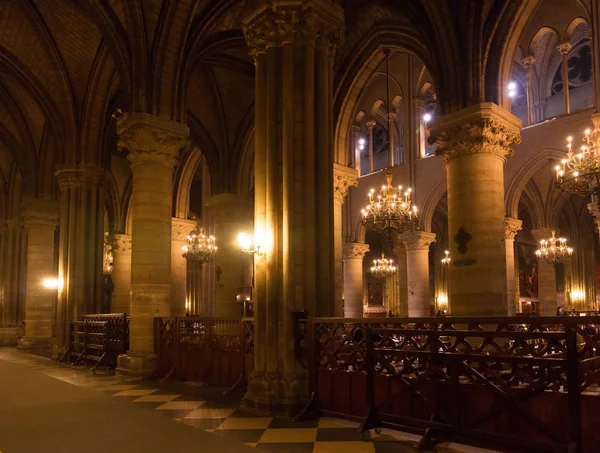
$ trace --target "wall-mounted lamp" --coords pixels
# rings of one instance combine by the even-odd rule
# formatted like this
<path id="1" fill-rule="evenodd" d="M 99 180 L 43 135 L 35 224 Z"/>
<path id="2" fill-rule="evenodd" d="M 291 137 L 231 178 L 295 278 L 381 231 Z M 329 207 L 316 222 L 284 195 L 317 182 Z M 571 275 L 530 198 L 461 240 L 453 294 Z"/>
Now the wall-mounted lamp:
<path id="1" fill-rule="evenodd" d="M 42 284 L 45 288 L 50 289 L 59 289 L 59 280 L 56 278 L 46 278 L 42 280 Z"/>
<path id="2" fill-rule="evenodd" d="M 238 244 L 243 252 L 246 253 L 256 255 L 260 257 L 266 255 L 265 252 L 261 251 L 261 245 L 254 245 L 252 239 L 249 234 L 243 233 L 238 233 Z"/>

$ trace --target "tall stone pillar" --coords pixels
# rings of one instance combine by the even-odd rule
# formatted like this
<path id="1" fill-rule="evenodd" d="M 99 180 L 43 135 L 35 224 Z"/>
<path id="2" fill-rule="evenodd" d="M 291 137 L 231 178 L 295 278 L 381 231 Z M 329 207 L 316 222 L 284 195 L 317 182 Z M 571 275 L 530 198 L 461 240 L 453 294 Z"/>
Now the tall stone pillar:
<path id="1" fill-rule="evenodd" d="M 57 310 L 57 342 L 62 352 L 66 350 L 70 341 L 70 332 L 71 322 L 84 314 L 96 313 L 101 311 L 103 289 L 102 276 L 102 256 L 104 241 L 104 225 L 105 195 L 102 185 L 104 170 L 98 167 L 83 165 L 60 165 L 55 173 L 60 189 L 59 268 L 59 278 L 63 284 L 63 289 L 59 294 Z"/>
<path id="2" fill-rule="evenodd" d="M 413 120 L 417 126 L 416 132 L 417 140 L 416 138 L 417 148 L 417 157 L 420 158 L 425 157 L 426 147 L 426 138 L 425 129 L 426 125 L 423 118 L 425 107 L 424 101 L 420 98 L 414 98 L 413 101 L 414 112 L 413 115 L 414 116 Z"/>
<path id="3" fill-rule="evenodd" d="M 394 133 L 396 116 L 396 114 L 391 112 L 388 115 L 389 146 L 388 153 L 388 164 L 391 168 L 396 165 L 395 158 L 395 137 Z"/>
<path id="4" fill-rule="evenodd" d="M 131 252 L 132 242 L 131 235 L 125 234 L 115 234 L 112 239 L 113 263 L 112 282 L 114 286 L 112 293 L 111 310 L 112 313 L 130 313 L 131 293 Z"/>
<path id="5" fill-rule="evenodd" d="M 359 318 L 363 317 L 363 261 L 364 257 L 369 250 L 369 245 L 361 243 L 346 243 L 343 245 L 344 303 L 344 311 L 343 316 L 347 318 Z"/>
<path id="6" fill-rule="evenodd" d="M 293 311 L 306 310 L 313 316 L 332 316 L 335 304 L 333 151 L 334 129 L 332 116 L 333 86 L 333 63 L 336 47 L 344 20 L 342 7 L 328 0 L 300 1 L 259 0 L 255 10 L 245 21 L 244 33 L 255 60 L 255 241 L 266 254 L 256 260 L 255 289 L 255 370 L 250 380 L 246 400 L 250 405 L 268 409 L 298 408 L 308 398 L 306 375 L 296 363 L 293 340 Z"/>
<path id="7" fill-rule="evenodd" d="M 530 126 L 534 124 L 533 105 L 533 68 L 536 60 L 533 56 L 529 56 L 521 60 L 522 64 L 526 69 L 526 94 L 527 98 L 528 120 L 528 125 Z"/>
<path id="8" fill-rule="evenodd" d="M 393 252 L 396 258 L 397 266 L 397 277 L 399 298 L 398 311 L 394 313 L 401 317 L 408 317 L 408 285 L 407 262 L 407 252 L 404 243 L 399 239 L 395 241 Z"/>
<path id="9" fill-rule="evenodd" d="M 344 287 L 344 278 L 342 262 L 343 223 L 342 208 L 347 194 L 350 187 L 358 185 L 357 177 L 359 173 L 355 169 L 334 163 L 334 248 L 335 258 L 334 262 L 335 266 L 335 307 L 334 314 L 338 317 L 344 316 L 344 303 L 343 299 Z"/>
<path id="10" fill-rule="evenodd" d="M 171 263 L 171 316 L 183 317 L 186 313 L 187 306 L 187 262 L 183 255 L 183 247 L 187 245 L 187 238 L 191 232 L 197 225 L 196 221 L 187 219 L 173 218 L 172 223 Z"/>
<path id="11" fill-rule="evenodd" d="M 507 312 L 508 316 L 515 316 L 517 311 L 518 299 L 517 274 L 515 264 L 515 249 L 514 244 L 515 238 L 518 232 L 522 227 L 522 221 L 511 217 L 505 217 L 505 238 L 506 260 L 507 290 Z"/>
<path id="12" fill-rule="evenodd" d="M 144 113 L 133 113 L 120 116 L 117 125 L 120 149 L 127 149 L 133 175 L 133 185 L 131 203 L 132 231 L 131 299 L 130 314 L 130 353 L 118 356 L 118 371 L 124 375 L 143 377 L 152 375 L 156 368 L 153 329 L 154 317 L 170 316 L 171 290 L 172 203 L 173 195 L 173 172 L 180 149 L 186 143 L 189 131 L 185 125 Z"/>
<path id="13" fill-rule="evenodd" d="M 21 204 L 21 214 L 24 228 L 27 232 L 25 318 L 25 334 L 19 343 L 19 348 L 28 352 L 41 352 L 50 353 L 53 345 L 53 306 L 56 302 L 57 293 L 62 291 L 62 282 L 58 280 L 58 288 L 48 288 L 43 284 L 45 279 L 57 279 L 57 274 L 55 266 L 55 230 L 58 220 L 59 205 L 55 201 L 36 198 L 25 198 Z"/>
<path id="14" fill-rule="evenodd" d="M 406 249 L 406 262 L 407 276 L 408 296 L 407 305 L 408 317 L 427 317 L 431 315 L 430 304 L 431 295 L 429 283 L 430 279 L 429 270 L 429 248 L 431 243 L 435 242 L 436 234 L 423 231 L 410 231 L 402 234 L 399 237 Z"/>
<path id="15" fill-rule="evenodd" d="M 202 292 L 203 270 L 204 265 L 202 263 L 194 262 L 187 262 L 187 300 L 186 313 L 193 315 L 211 316 L 211 314 L 207 308 L 203 306 Z"/>
<path id="16" fill-rule="evenodd" d="M 540 316 L 555 316 L 557 307 L 556 273 L 554 264 L 538 259 L 538 297 L 540 300 Z M 557 231 L 552 228 L 542 228 L 532 230 L 531 234 L 538 244 L 542 240 L 550 238 L 552 231 Z"/>
<path id="17" fill-rule="evenodd" d="M 0 223 L 0 346 L 15 345 L 17 342 L 17 326 L 20 319 L 18 307 L 18 282 L 20 262 L 20 253 L 21 229 L 18 220 L 8 220 Z"/>
<path id="18" fill-rule="evenodd" d="M 569 85 L 568 74 L 569 70 L 568 65 L 568 54 L 572 48 L 572 46 L 569 42 L 565 42 L 565 43 L 558 45 L 557 48 L 562 57 L 562 61 L 561 72 L 563 84 L 564 104 L 564 114 L 570 114 L 570 102 Z"/>
<path id="19" fill-rule="evenodd" d="M 236 300 L 237 288 L 248 285 L 251 281 L 250 272 L 251 267 L 250 263 L 252 258 L 241 250 L 238 244 L 237 239 L 239 232 L 251 232 L 251 201 L 239 195 L 231 193 L 222 193 L 209 199 L 207 205 L 214 227 L 216 243 L 218 250 L 215 260 L 217 274 L 214 315 L 220 317 L 240 317 L 242 313 L 242 305 Z"/>
<path id="20" fill-rule="evenodd" d="M 431 141 L 439 144 L 436 154 L 444 158 L 447 171 L 450 251 L 453 261 L 450 271 L 450 298 L 453 316 L 507 316 L 506 300 L 507 294 L 505 233 L 504 222 L 504 165 L 506 156 L 514 153 L 510 146 L 520 142 L 521 121 L 507 111 L 492 103 L 481 103 L 434 120 L 431 126 Z"/>
<path id="21" fill-rule="evenodd" d="M 369 173 L 373 173 L 374 171 L 374 159 L 373 136 L 373 129 L 377 122 L 373 121 L 369 121 L 366 123 L 368 135 L 368 143 L 369 149 L 368 147 L 369 159 Z"/>

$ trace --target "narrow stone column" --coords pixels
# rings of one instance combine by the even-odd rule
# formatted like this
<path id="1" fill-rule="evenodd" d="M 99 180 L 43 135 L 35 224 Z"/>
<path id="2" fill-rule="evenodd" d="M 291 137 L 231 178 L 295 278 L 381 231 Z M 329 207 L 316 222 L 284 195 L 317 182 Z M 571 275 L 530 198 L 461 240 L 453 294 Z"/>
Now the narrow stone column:
<path id="1" fill-rule="evenodd" d="M 186 301 L 187 299 L 186 313 L 193 315 L 211 316 L 211 314 L 207 308 L 203 306 L 202 292 L 203 272 L 203 264 L 196 262 L 187 262 L 187 290 Z"/>
<path id="2" fill-rule="evenodd" d="M 55 201 L 36 198 L 25 198 L 21 204 L 21 214 L 24 228 L 27 232 L 27 252 L 26 256 L 27 264 L 26 276 L 25 317 L 25 334 L 19 343 L 19 348 L 29 352 L 41 352 L 47 354 L 51 352 L 53 343 L 53 306 L 56 302 L 57 292 L 62 290 L 62 282 L 58 281 L 58 288 L 47 288 L 43 283 L 45 279 L 57 279 L 57 272 L 55 266 L 55 230 L 58 220 L 59 205 Z"/>
<path id="3" fill-rule="evenodd" d="M 18 278 L 20 263 L 20 255 L 21 229 L 18 220 L 8 220 L 0 223 L 0 346 L 15 345 L 18 339 L 17 334 L 17 326 L 19 321 L 18 298 Z"/>
<path id="4" fill-rule="evenodd" d="M 528 125 L 530 126 L 534 124 L 533 107 L 533 68 L 536 60 L 532 55 L 521 60 L 522 64 L 526 69 L 526 94 L 527 98 L 528 120 Z"/>
<path id="5" fill-rule="evenodd" d="M 373 137 L 373 128 L 377 122 L 373 121 L 369 121 L 366 123 L 368 136 L 368 141 L 369 149 L 368 147 L 369 157 L 369 173 L 373 173 L 374 171 L 374 160 Z"/>
<path id="6" fill-rule="evenodd" d="M 132 291 L 130 314 L 130 353 L 119 356 L 117 370 L 124 375 L 143 377 L 152 375 L 156 368 L 153 327 L 154 317 L 170 316 L 171 284 L 171 268 L 173 171 L 180 149 L 186 143 L 189 132 L 187 126 L 148 114 L 132 113 L 119 118 L 117 125 L 120 149 L 127 149 L 133 175 L 133 188 L 131 202 L 132 230 L 132 250 L 131 283 Z"/>
<path id="7" fill-rule="evenodd" d="M 131 235 L 125 234 L 115 234 L 112 239 L 113 253 L 113 266 L 112 281 L 114 286 L 112 294 L 111 309 L 111 313 L 130 313 L 131 293 L 131 250 L 132 244 Z"/>
<path id="8" fill-rule="evenodd" d="M 425 125 L 423 117 L 424 113 L 424 108 L 425 106 L 423 100 L 419 98 L 415 98 L 413 101 L 414 113 L 413 111 L 414 118 L 413 120 L 417 126 L 416 133 L 417 153 L 417 157 L 420 158 L 425 157 L 426 147 Z"/>
<path id="9" fill-rule="evenodd" d="M 396 239 L 393 252 L 396 258 L 397 264 L 397 276 L 399 299 L 398 310 L 397 314 L 401 317 L 408 317 L 408 286 L 407 263 L 407 252 L 404 244 L 400 239 Z"/>
<path id="10" fill-rule="evenodd" d="M 389 139 L 388 160 L 388 164 L 391 168 L 396 165 L 395 158 L 395 139 L 394 134 L 396 115 L 395 113 L 390 112 L 388 116 L 388 127 Z"/>
<path id="11" fill-rule="evenodd" d="M 358 173 L 355 169 L 334 163 L 334 251 L 335 257 L 334 261 L 335 269 L 335 309 L 334 314 L 338 317 L 344 316 L 344 303 L 343 299 L 344 287 L 344 278 L 342 262 L 342 257 L 343 227 L 342 208 L 347 194 L 350 187 L 358 185 L 357 177 Z"/>
<path id="12" fill-rule="evenodd" d="M 572 46 L 569 42 L 565 42 L 565 43 L 558 45 L 557 48 L 562 57 L 562 61 L 561 72 L 563 84 L 564 104 L 565 114 L 570 114 L 570 98 L 569 91 L 568 68 L 568 54 L 572 48 Z"/>
<path id="13" fill-rule="evenodd" d="M 103 252 L 105 196 L 102 184 L 104 170 L 98 167 L 83 165 L 62 165 L 57 168 L 55 175 L 60 188 L 59 265 L 58 274 L 64 289 L 59 294 L 57 310 L 57 343 L 64 353 L 70 341 L 71 322 L 84 314 L 96 313 L 101 311 L 103 289 L 102 278 L 102 252 Z"/>
<path id="14" fill-rule="evenodd" d="M 187 243 L 187 237 L 197 225 L 196 221 L 187 219 L 173 218 L 172 223 L 171 263 L 171 316 L 181 317 L 186 315 L 187 293 L 187 262 L 183 255 L 183 248 Z"/>
<path id="15" fill-rule="evenodd" d="M 242 252 L 237 242 L 237 237 L 240 232 L 250 233 L 251 229 L 251 201 L 239 195 L 231 193 L 222 193 L 209 199 L 207 206 L 214 224 L 215 238 L 218 249 L 215 260 L 217 271 L 215 311 L 215 316 L 222 317 L 241 317 L 242 307 L 236 298 L 238 287 L 248 285 L 250 280 L 248 276 L 250 256 Z"/>
<path id="16" fill-rule="evenodd" d="M 556 275 L 554 263 L 548 263 L 542 260 L 538 259 L 538 297 L 540 300 L 540 316 L 555 316 L 557 307 Z M 542 240 L 551 238 L 551 232 L 557 230 L 553 228 L 542 228 L 532 230 L 531 234 L 538 244 Z"/>
<path id="17" fill-rule="evenodd" d="M 430 301 L 431 297 L 429 283 L 430 278 L 429 273 L 429 247 L 436 239 L 436 234 L 423 231 L 412 231 L 401 234 L 399 237 L 405 245 L 406 251 L 407 287 L 408 285 L 408 317 L 426 317 L 430 316 Z"/>
<path id="18" fill-rule="evenodd" d="M 343 263 L 344 285 L 344 312 L 343 316 L 347 318 L 359 318 L 363 317 L 363 261 L 364 257 L 369 250 L 369 245 L 361 243 L 345 243 L 343 246 Z"/>
<path id="19" fill-rule="evenodd" d="M 505 217 L 505 237 L 506 259 L 507 291 L 507 312 L 508 316 L 516 316 L 518 298 L 518 292 L 515 263 L 515 253 L 514 244 L 515 238 L 518 232 L 522 227 L 522 221 L 511 217 Z"/>
<path id="20" fill-rule="evenodd" d="M 481 103 L 432 121 L 430 141 L 439 143 L 436 153 L 444 158 L 448 181 L 449 247 L 453 261 L 450 272 L 450 297 L 453 316 L 507 316 L 506 298 L 507 287 L 506 270 L 506 256 L 504 219 L 505 215 L 504 200 L 504 165 L 506 156 L 512 154 L 511 145 L 520 142 L 521 121 L 507 111 L 492 103 Z"/>

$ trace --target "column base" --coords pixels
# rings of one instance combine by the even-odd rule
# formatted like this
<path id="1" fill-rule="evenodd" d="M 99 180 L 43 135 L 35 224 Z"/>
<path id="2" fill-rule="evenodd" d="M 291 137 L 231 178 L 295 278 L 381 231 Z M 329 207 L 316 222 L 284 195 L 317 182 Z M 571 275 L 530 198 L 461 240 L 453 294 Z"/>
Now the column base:
<path id="1" fill-rule="evenodd" d="M 19 338 L 17 330 L 17 327 L 0 327 L 0 346 L 14 346 L 18 344 Z"/>
<path id="2" fill-rule="evenodd" d="M 54 344 L 54 338 L 23 337 L 18 341 L 17 348 L 20 351 L 33 354 L 40 355 L 47 357 L 52 357 L 52 355 Z"/>
<path id="3" fill-rule="evenodd" d="M 254 372 L 250 377 L 248 385 L 248 389 L 243 399 L 242 406 L 263 412 L 285 414 L 289 416 L 295 416 L 303 409 L 308 402 L 308 377 L 305 373 L 284 377 L 278 375 L 258 373 Z"/>
<path id="4" fill-rule="evenodd" d="M 118 375 L 128 377 L 143 378 L 151 378 L 156 374 L 157 366 L 157 355 L 153 354 L 135 354 L 129 353 L 119 355 L 117 359 L 117 366 L 116 370 Z"/>

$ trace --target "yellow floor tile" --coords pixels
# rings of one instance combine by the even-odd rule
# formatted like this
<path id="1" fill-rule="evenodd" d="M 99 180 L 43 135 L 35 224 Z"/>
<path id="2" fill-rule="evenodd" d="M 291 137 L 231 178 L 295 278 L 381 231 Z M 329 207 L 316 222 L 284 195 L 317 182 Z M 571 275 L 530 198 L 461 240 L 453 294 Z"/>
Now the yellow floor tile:
<path id="1" fill-rule="evenodd" d="M 294 428 L 292 429 L 267 429 L 262 436 L 259 443 L 287 443 L 316 442 L 317 428 Z"/>
<path id="2" fill-rule="evenodd" d="M 192 410 L 196 409 L 202 405 L 205 401 L 172 401 L 164 404 L 156 408 L 156 410 Z"/>
<path id="3" fill-rule="evenodd" d="M 112 396 L 144 396 L 149 395 L 157 391 L 158 390 L 126 390 L 115 394 L 115 395 Z"/>
<path id="4" fill-rule="evenodd" d="M 228 409 L 230 408 L 220 409 L 208 408 L 204 409 L 200 408 L 195 410 L 189 414 L 184 418 L 188 419 L 192 419 L 215 418 L 228 418 L 236 409 Z"/>
<path id="5" fill-rule="evenodd" d="M 368 442 L 316 442 L 314 448 L 313 453 L 375 453 L 375 449 L 373 444 Z"/>
<path id="6" fill-rule="evenodd" d="M 258 429 L 267 429 L 272 420 L 272 417 L 268 417 L 264 418 L 230 418 L 224 421 L 217 429 L 220 430 L 236 430 L 243 429 L 241 430 Z"/>
<path id="7" fill-rule="evenodd" d="M 179 396 L 180 395 L 147 395 L 149 396 L 144 396 L 135 400 L 134 401 L 134 402 L 139 403 L 158 403 L 160 402 L 165 403 L 171 401 Z"/>

